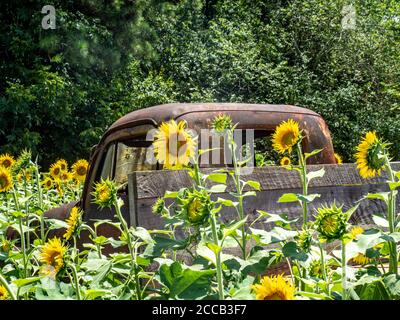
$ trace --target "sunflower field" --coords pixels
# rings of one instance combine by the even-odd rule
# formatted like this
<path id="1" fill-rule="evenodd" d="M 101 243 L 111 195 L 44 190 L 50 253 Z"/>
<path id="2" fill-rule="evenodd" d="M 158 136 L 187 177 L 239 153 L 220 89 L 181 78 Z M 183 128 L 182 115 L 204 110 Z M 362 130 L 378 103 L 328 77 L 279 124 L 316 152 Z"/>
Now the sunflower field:
<path id="1" fill-rule="evenodd" d="M 212 121 L 212 133 L 224 137 L 233 156 L 232 168 L 218 169 L 206 175 L 199 167 L 199 158 L 209 150 L 197 150 L 198 141 L 188 129 L 184 121 L 177 123 L 172 120 L 160 125 L 153 143 L 155 157 L 167 170 L 187 170 L 192 182 L 190 187 L 169 191 L 153 205 L 152 212 L 164 220 L 164 229 L 154 230 L 129 226 L 121 211 L 125 203 L 118 195 L 119 186 L 114 180 L 102 179 L 96 183 L 91 193 L 92 201 L 101 208 L 112 208 L 116 219 L 88 221 L 79 205 L 75 205 L 69 211 L 65 221 L 52 218 L 48 210 L 72 201 L 79 201 L 90 164 L 82 158 L 71 165 L 61 158 L 43 172 L 30 151 L 26 150 L 15 158 L 7 153 L 0 156 L 0 300 L 63 299 L 86 300 L 185 300 L 202 299 L 225 300 L 395 300 L 400 298 L 400 281 L 398 275 L 398 243 L 400 239 L 398 209 L 396 205 L 397 190 L 400 186 L 400 172 L 393 171 L 389 144 L 372 131 L 360 138 L 355 156 L 360 176 L 366 179 L 386 172 L 388 176 L 388 192 L 367 194 L 347 210 L 333 199 L 325 199 L 326 204 L 313 211 L 308 206 L 318 195 L 307 192 L 311 179 L 324 176 L 324 170 L 308 171 L 307 159 L 321 151 L 303 152 L 301 143 L 305 136 L 298 123 L 290 119 L 280 124 L 272 136 L 272 145 L 284 168 L 296 171 L 302 181 L 302 194 L 285 193 L 276 202 L 297 202 L 302 210 L 302 216 L 292 221 L 284 215 L 272 214 L 259 210 L 257 220 L 273 224 L 271 231 L 255 228 L 255 221 L 249 223 L 244 203 L 248 197 L 258 197 L 260 182 L 246 179 L 241 170 L 248 160 L 236 155 L 237 146 L 234 140 L 235 125 L 228 116 L 221 114 Z M 372 229 L 348 222 L 361 201 L 383 200 L 387 211 Z M 174 154 L 167 149 L 173 136 L 180 137 L 179 142 L 186 147 L 184 153 Z M 119 237 L 104 236 L 99 230 L 104 223 L 118 230 Z M 232 180 L 234 187 L 229 199 L 213 196 L 226 188 L 228 180 Z M 234 209 L 237 214 L 236 218 L 224 223 L 220 218 L 226 209 Z M 338 166 L 342 162 L 337 154 Z M 209 181 L 216 183 L 210 188 Z M 234 255 L 231 248 L 238 249 Z"/>

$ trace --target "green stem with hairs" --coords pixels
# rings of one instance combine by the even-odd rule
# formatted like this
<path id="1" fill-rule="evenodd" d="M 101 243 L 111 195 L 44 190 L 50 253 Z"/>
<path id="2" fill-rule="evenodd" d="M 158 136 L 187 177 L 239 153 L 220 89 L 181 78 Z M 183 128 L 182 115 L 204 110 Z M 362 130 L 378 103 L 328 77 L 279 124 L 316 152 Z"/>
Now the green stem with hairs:
<path id="1" fill-rule="evenodd" d="M 134 250 L 132 246 L 132 241 L 130 233 L 126 222 L 122 215 L 120 208 L 118 204 L 118 199 L 116 195 L 114 198 L 114 204 L 116 211 L 118 217 L 121 223 L 123 230 L 126 234 L 128 247 L 131 255 L 132 261 L 132 268 L 134 273 L 136 290 L 136 295 L 138 300 L 142 300 L 140 284 L 136 262 L 136 256 Z"/>
<path id="2" fill-rule="evenodd" d="M 210 221 L 211 219 L 211 224 L 213 239 L 218 251 L 215 255 L 216 257 L 216 269 L 217 277 L 219 300 L 224 300 L 223 275 L 222 277 L 221 255 L 218 238 L 216 224 L 216 219 L 214 214 L 211 214 Z"/>
<path id="3" fill-rule="evenodd" d="M 237 209 L 240 220 L 243 220 L 245 216 L 243 202 L 243 189 L 241 185 L 240 178 L 240 170 L 238 166 L 238 163 L 235 150 L 236 146 L 233 137 L 233 131 L 229 129 L 228 134 L 228 138 L 229 142 L 230 150 L 232 154 L 232 160 L 234 167 L 234 182 L 236 190 L 238 201 L 238 207 Z M 243 260 L 247 260 L 246 246 L 247 238 L 247 234 L 244 223 L 241 228 L 242 238 L 242 243 L 241 245 Z"/>
<path id="4" fill-rule="evenodd" d="M 391 233 L 395 232 L 396 208 L 396 194 L 395 190 L 390 190 L 388 198 L 388 213 L 387 217 L 389 226 L 389 232 Z M 394 241 L 388 241 L 390 255 L 389 268 L 389 273 L 393 274 L 398 275 L 398 260 L 397 243 Z M 386 154 L 385 159 L 385 165 L 387 169 L 389 176 L 389 182 L 395 182 L 395 178 L 393 170 L 392 170 L 388 156 Z"/>
<path id="5" fill-rule="evenodd" d="M 43 210 L 44 212 L 43 203 L 43 195 L 40 180 L 40 175 L 37 164 L 35 166 L 35 170 L 36 182 L 38 193 L 38 201 L 39 207 L 42 211 L 41 215 L 40 216 L 40 231 L 42 243 L 46 242 L 45 241 L 45 224 Z"/>
<path id="6" fill-rule="evenodd" d="M 342 275 L 342 300 L 347 300 L 347 284 L 346 265 L 346 258 L 345 245 L 344 240 L 342 240 L 341 247 L 342 255 L 341 259 Z"/>
<path id="7" fill-rule="evenodd" d="M 302 152 L 301 143 L 301 139 L 296 145 L 297 152 L 299 160 L 301 181 L 302 183 L 303 195 L 305 196 L 309 195 L 308 194 L 307 170 L 305 160 Z M 303 218 L 303 225 L 302 223 L 303 228 L 305 228 L 308 220 L 308 204 L 306 200 L 302 200 Z"/>
<path id="8" fill-rule="evenodd" d="M 0 273 L 0 283 L 7 291 L 12 300 L 17 300 L 17 299 L 14 293 L 11 289 L 8 283 L 4 277 L 3 276 L 1 272 Z"/>
<path id="9" fill-rule="evenodd" d="M 77 300 L 81 300 L 80 290 L 79 281 L 77 274 L 77 272 L 74 263 L 72 263 L 68 265 L 72 271 L 73 276 L 74 280 L 76 293 L 77 297 Z"/>

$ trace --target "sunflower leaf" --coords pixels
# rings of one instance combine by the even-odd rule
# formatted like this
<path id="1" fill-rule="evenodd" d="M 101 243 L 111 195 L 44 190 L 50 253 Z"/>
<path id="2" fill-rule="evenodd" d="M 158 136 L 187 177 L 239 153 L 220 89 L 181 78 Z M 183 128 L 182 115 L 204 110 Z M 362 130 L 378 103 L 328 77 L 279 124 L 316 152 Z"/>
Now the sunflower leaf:
<path id="1" fill-rule="evenodd" d="M 305 153 L 304 156 L 305 160 L 321 152 L 324 149 L 318 149 L 314 150 L 310 153 Z"/>
<path id="2" fill-rule="evenodd" d="M 299 200 L 297 195 L 293 193 L 285 193 L 287 194 L 283 194 L 278 200 L 278 203 L 282 203 L 295 202 Z"/>
<path id="3" fill-rule="evenodd" d="M 307 173 L 306 178 L 307 176 L 307 183 L 310 183 L 311 180 L 315 178 L 319 178 L 323 177 L 325 173 L 325 169 L 323 168 L 319 169 L 321 170 L 314 171 Z"/>

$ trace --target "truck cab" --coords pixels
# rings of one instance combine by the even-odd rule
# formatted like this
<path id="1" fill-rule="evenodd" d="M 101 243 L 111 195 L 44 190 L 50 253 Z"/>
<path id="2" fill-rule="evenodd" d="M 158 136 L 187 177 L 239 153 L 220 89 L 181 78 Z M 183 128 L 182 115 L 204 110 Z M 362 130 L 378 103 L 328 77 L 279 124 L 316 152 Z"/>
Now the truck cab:
<path id="1" fill-rule="evenodd" d="M 303 152 L 310 152 L 316 149 L 323 149 L 320 153 L 308 159 L 308 164 L 332 164 L 336 163 L 329 129 L 321 116 L 314 112 L 305 108 L 286 105 L 227 103 L 175 103 L 161 105 L 134 111 L 122 117 L 109 127 L 93 150 L 91 156 L 89 169 L 80 201 L 67 204 L 48 211 L 46 216 L 65 220 L 68 216 L 71 208 L 77 204 L 84 212 L 84 220 L 88 222 L 104 219 L 113 219 L 113 209 L 101 209 L 93 203 L 91 193 L 96 182 L 106 178 L 112 179 L 122 186 L 119 191 L 119 195 L 124 201 L 123 214 L 128 222 L 130 213 L 128 175 L 134 171 L 155 170 L 162 170 L 162 166 L 158 163 L 147 163 L 146 155 L 153 142 L 148 137 L 149 132 L 157 128 L 162 122 L 166 122 L 172 119 L 176 121 L 185 120 L 189 129 L 199 132 L 203 129 L 209 129 L 213 118 L 218 115 L 223 114 L 229 115 L 234 123 L 238 123 L 236 129 L 251 130 L 254 134 L 254 140 L 261 139 L 270 136 L 281 122 L 290 119 L 297 121 L 304 133 L 305 137 L 302 142 Z M 111 237 L 114 228 L 110 225 L 103 225 L 99 233 Z M 201 163 L 201 167 L 212 167 L 216 164 Z"/>

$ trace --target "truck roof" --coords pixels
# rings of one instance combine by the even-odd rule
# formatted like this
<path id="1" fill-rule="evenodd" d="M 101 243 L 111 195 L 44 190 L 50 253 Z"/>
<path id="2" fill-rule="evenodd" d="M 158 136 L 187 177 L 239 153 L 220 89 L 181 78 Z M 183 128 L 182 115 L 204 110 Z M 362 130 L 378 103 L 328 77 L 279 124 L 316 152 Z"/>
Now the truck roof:
<path id="1" fill-rule="evenodd" d="M 212 113 L 219 112 L 243 112 L 243 114 L 257 112 L 282 113 L 291 113 L 315 116 L 321 118 L 320 115 L 308 109 L 290 105 L 266 104 L 231 103 L 170 103 L 133 111 L 120 118 L 110 126 L 104 136 L 111 132 L 126 127 L 139 120 L 150 119 L 157 125 L 164 121 L 168 121 L 189 113 L 208 112 Z M 252 118 L 241 117 L 241 123 L 251 124 L 248 119 Z"/>

